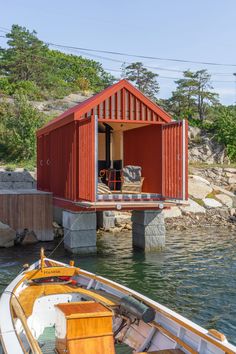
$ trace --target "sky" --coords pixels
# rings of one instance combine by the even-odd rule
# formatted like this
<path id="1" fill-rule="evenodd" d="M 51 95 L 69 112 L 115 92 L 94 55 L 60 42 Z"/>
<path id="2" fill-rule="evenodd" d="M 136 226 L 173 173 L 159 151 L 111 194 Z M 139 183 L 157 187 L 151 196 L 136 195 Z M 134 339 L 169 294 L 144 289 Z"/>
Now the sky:
<path id="1" fill-rule="evenodd" d="M 69 53 L 81 55 L 100 61 L 105 69 L 109 70 L 115 77 L 119 78 L 122 62 L 128 63 L 136 61 L 141 61 L 151 70 L 159 75 L 158 80 L 160 87 L 159 98 L 168 98 L 175 87 L 175 80 L 182 77 L 182 71 L 188 69 L 192 70 L 207 69 L 212 75 L 212 84 L 215 91 L 219 93 L 220 101 L 224 104 L 233 104 L 236 100 L 236 76 L 232 75 L 236 72 L 236 0 L 118 0 L 70 0 L 66 1 L 58 0 L 43 0 L 37 1 L 25 0 L 2 1 L 0 15 L 0 30 L 11 28 L 12 24 L 18 24 L 32 30 L 36 30 L 39 38 L 46 42 L 83 48 L 118 52 L 162 58 L 178 59 L 201 62 L 211 62 L 223 64 L 232 64 L 232 66 L 196 64 L 156 59 L 139 59 L 122 55 L 104 54 L 79 50 L 62 50 Z M 0 37 L 0 46 L 5 46 L 6 42 L 5 38 Z M 106 57 L 107 59 L 95 57 L 96 55 Z M 5 34 L 1 31 L 0 36 Z"/>

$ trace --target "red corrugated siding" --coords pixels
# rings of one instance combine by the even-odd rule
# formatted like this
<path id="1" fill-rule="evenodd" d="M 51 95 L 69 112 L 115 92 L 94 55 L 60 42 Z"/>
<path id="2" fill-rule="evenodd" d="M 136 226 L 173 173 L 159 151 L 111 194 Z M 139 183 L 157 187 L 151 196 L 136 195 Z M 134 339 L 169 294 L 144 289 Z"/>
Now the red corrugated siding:
<path id="1" fill-rule="evenodd" d="M 76 199 L 74 184 L 75 186 L 76 173 L 75 175 L 76 167 L 74 158 L 75 150 L 75 122 L 66 125 L 51 132 L 50 135 L 50 148 L 51 152 L 50 159 L 50 172 L 51 190 L 55 196 L 72 200 Z"/>
<path id="2" fill-rule="evenodd" d="M 185 171 L 186 185 L 185 190 L 186 196 L 186 200 L 188 200 L 188 122 L 189 121 L 185 120 L 185 138 L 186 136 L 185 141 L 185 156 L 186 166 Z"/>
<path id="3" fill-rule="evenodd" d="M 180 122 L 175 122 L 163 125 L 162 128 L 162 151 L 163 156 L 162 163 L 162 183 L 163 193 L 164 198 L 179 199 L 188 199 L 188 168 L 187 149 L 188 135 L 187 124 L 183 127 L 183 121 Z M 183 142 L 183 128 L 185 129 L 185 139 Z M 183 165 L 185 159 L 185 168 L 183 172 Z M 185 144 L 185 154 L 182 152 Z M 184 196 L 183 189 L 185 187 L 185 194 Z"/>
<path id="4" fill-rule="evenodd" d="M 77 122 L 77 153 L 78 157 L 77 160 L 78 164 L 77 166 L 78 184 L 77 199 L 82 200 L 95 201 L 96 197 L 95 188 L 95 124 L 94 117 L 82 120 Z"/>
<path id="5" fill-rule="evenodd" d="M 87 117 L 95 114 L 100 122 L 111 122 L 109 121 L 118 122 L 129 122 L 133 121 L 143 123 L 149 122 L 155 124 L 163 123 L 162 119 L 159 115 L 140 99 L 135 96 L 135 95 L 125 88 L 120 89 L 112 95 L 107 97 L 105 100 L 96 105 L 81 116 L 86 119 Z"/>
<path id="6" fill-rule="evenodd" d="M 144 177 L 143 192 L 154 193 L 162 193 L 162 172 L 161 168 L 162 164 L 162 156 L 161 125 L 151 126 L 153 125 L 140 128 L 129 130 L 124 132 L 124 165 L 136 165 L 142 167 L 142 176 Z"/>
<path id="7" fill-rule="evenodd" d="M 43 154 L 43 135 L 42 135 L 38 137 L 37 138 L 37 189 L 42 190 L 43 190 Z"/>

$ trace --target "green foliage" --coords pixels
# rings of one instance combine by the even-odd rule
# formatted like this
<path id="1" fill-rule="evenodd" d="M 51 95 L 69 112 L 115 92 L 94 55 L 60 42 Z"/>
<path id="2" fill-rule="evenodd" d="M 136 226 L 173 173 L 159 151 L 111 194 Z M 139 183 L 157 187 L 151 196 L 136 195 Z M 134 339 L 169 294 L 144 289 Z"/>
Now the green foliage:
<path id="1" fill-rule="evenodd" d="M 217 140 L 225 145 L 227 149 L 227 153 L 229 158 L 231 162 L 236 162 L 236 107 L 224 107 L 222 106 L 215 109 L 215 119 L 213 123 L 213 127 Z"/>
<path id="2" fill-rule="evenodd" d="M 42 85 L 47 78 L 49 66 L 50 64 L 45 59 L 46 54 L 48 50 L 47 46 L 41 41 L 37 37 L 35 31 L 31 32 L 24 27 L 21 27 L 17 25 L 13 25 L 10 33 L 7 33 L 6 36 L 8 39 L 7 43 L 9 47 L 8 49 L 2 51 L 1 66 L 0 70 L 2 75 L 6 75 L 10 80 L 11 82 L 26 81 L 33 81 L 38 85 Z"/>
<path id="3" fill-rule="evenodd" d="M 0 77 L 0 94 L 11 95 L 12 93 L 12 86 L 9 81 L 7 77 Z"/>
<path id="4" fill-rule="evenodd" d="M 31 32 L 24 27 L 13 25 L 10 33 L 6 34 L 8 49 L 0 48 L 0 92 L 4 94 L 11 95 L 15 94 L 19 92 L 32 100 L 36 100 L 48 98 L 61 98 L 73 92 L 80 91 L 87 91 L 98 92 L 114 82 L 114 78 L 102 68 L 101 64 L 95 61 L 84 58 L 80 56 L 66 54 L 55 50 L 50 50 L 47 45 L 37 38 L 37 34 L 35 31 Z"/>
<path id="5" fill-rule="evenodd" d="M 0 158 L 10 161 L 17 161 L 34 159 L 36 148 L 36 137 L 35 139 L 36 131 L 46 122 L 45 116 L 35 109 L 27 100 L 24 95 L 17 95 L 15 98 L 14 103 L 2 103 L 0 106 L 0 117 L 1 121 L 0 130 L 0 138 L 1 154 Z"/>
<path id="6" fill-rule="evenodd" d="M 124 67 L 123 72 L 123 76 L 130 81 L 134 83 L 136 87 L 151 99 L 155 99 L 155 97 L 159 91 L 159 85 L 156 79 L 159 76 L 151 71 L 147 70 L 141 62 L 136 62 Z"/>
<path id="7" fill-rule="evenodd" d="M 176 81 L 177 86 L 176 90 L 172 93 L 172 97 L 166 101 L 167 110 L 173 113 L 174 116 L 180 119 L 185 118 L 189 119 L 190 122 L 195 119 L 198 118 L 202 123 L 206 117 L 211 106 L 212 105 L 216 105 L 218 102 L 218 95 L 212 91 L 213 88 L 210 81 L 211 77 L 207 70 L 201 70 L 194 72 L 188 71 L 184 71 L 184 78 Z M 193 121 L 193 125 L 196 123 Z"/>

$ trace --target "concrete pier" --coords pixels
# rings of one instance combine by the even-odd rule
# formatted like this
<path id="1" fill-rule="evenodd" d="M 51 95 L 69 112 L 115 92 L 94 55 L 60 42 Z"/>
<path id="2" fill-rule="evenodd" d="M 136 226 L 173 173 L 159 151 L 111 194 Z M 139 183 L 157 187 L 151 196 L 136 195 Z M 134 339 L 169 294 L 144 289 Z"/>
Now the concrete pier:
<path id="1" fill-rule="evenodd" d="M 132 229 L 133 247 L 136 248 L 140 248 L 146 251 L 153 251 L 158 250 L 163 248 L 165 244 L 165 229 L 164 216 L 161 210 L 146 210 L 142 211 L 132 211 L 132 219 L 133 225 Z"/>
<path id="2" fill-rule="evenodd" d="M 64 238 L 64 247 L 69 251 L 76 254 L 93 254 L 97 252 L 96 243 L 96 212 L 79 212 L 63 211 L 63 216 Z"/>
<path id="3" fill-rule="evenodd" d="M 103 230 L 108 230 L 114 227 L 115 227 L 115 215 L 113 211 L 100 211 L 98 212 L 97 213 L 97 227 L 100 228 L 105 229 Z"/>

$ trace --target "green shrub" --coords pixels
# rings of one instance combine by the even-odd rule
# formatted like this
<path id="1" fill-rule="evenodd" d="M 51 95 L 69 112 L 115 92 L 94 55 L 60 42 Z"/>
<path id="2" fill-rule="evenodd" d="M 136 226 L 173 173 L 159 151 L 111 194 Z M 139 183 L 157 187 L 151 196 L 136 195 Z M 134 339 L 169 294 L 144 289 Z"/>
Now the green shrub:
<path id="1" fill-rule="evenodd" d="M 221 107 L 216 110 L 216 117 L 214 122 L 213 125 L 215 135 L 218 141 L 222 143 L 226 146 L 228 156 L 231 162 L 236 162 L 236 108 L 234 107 Z"/>
<path id="2" fill-rule="evenodd" d="M 12 85 L 14 94 L 20 94 L 22 97 L 23 95 L 28 98 L 26 99 L 34 100 L 38 100 L 42 99 L 42 90 L 37 86 L 35 82 L 31 81 L 19 81 L 13 84 Z"/>
<path id="3" fill-rule="evenodd" d="M 1 121 L 0 130 L 0 145 L 2 146 L 0 158 L 5 161 L 14 161 L 31 160 L 35 158 L 36 148 L 36 130 L 44 124 L 45 120 L 45 115 L 42 114 L 28 102 L 25 96 L 21 95 L 17 95 L 15 98 L 14 103 L 4 103 L 0 105 L 0 117 Z"/>
<path id="4" fill-rule="evenodd" d="M 11 84 L 7 78 L 5 77 L 0 77 L 0 92 L 1 94 L 10 95 L 13 93 L 13 89 Z"/>

